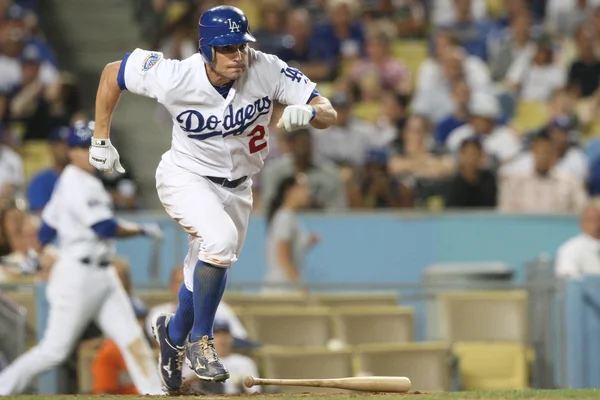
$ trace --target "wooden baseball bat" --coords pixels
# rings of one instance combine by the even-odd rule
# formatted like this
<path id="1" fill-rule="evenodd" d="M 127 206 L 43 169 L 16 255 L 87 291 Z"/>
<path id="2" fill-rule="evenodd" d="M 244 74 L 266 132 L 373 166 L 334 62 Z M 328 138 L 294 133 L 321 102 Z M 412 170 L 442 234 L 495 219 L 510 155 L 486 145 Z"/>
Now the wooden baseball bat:
<path id="1" fill-rule="evenodd" d="M 266 379 L 250 376 L 246 376 L 244 383 L 247 388 L 258 385 L 298 386 L 334 388 L 340 389 L 373 392 L 384 392 L 405 393 L 410 390 L 411 384 L 409 378 L 405 377 L 382 376 L 354 377 L 331 379 Z"/>

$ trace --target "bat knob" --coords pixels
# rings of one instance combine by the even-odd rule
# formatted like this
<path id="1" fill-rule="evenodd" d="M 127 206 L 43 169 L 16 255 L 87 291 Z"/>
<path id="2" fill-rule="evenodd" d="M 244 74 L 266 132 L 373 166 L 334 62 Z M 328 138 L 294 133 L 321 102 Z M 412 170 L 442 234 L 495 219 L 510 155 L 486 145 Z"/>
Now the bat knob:
<path id="1" fill-rule="evenodd" d="M 248 375 L 248 376 L 245 377 L 244 383 L 247 388 L 250 388 L 254 386 L 255 381 L 253 376 Z"/>

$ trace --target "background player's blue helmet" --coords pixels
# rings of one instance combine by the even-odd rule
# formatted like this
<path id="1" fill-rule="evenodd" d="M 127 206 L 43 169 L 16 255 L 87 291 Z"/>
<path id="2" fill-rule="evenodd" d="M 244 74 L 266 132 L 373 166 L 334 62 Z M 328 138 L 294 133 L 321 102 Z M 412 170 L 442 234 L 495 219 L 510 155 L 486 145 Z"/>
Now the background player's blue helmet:
<path id="1" fill-rule="evenodd" d="M 231 6 L 218 6 L 205 11 L 200 18 L 198 30 L 199 38 L 199 51 L 206 63 L 211 63 L 214 57 L 213 46 L 225 46 L 253 42 L 257 41 L 250 32 L 248 21 L 246 15 L 238 8 Z"/>
<path id="2" fill-rule="evenodd" d="M 94 131 L 94 121 L 86 121 L 82 120 L 74 123 L 69 129 L 69 133 L 67 139 L 67 145 L 70 147 L 87 147 L 91 146 L 91 139 L 93 135 Z"/>

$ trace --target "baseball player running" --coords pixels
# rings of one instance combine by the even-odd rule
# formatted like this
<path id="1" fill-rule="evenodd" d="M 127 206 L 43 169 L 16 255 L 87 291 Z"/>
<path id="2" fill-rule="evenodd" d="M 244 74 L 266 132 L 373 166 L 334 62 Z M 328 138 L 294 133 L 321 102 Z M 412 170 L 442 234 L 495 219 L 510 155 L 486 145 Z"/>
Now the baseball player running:
<path id="1" fill-rule="evenodd" d="M 85 329 L 94 320 L 107 336 L 117 344 L 124 357 L 132 380 L 139 392 L 143 394 L 163 394 L 160 378 L 155 368 L 151 350 L 135 317 L 132 305 L 110 261 L 114 254 L 114 239 L 142 235 L 158 240 L 162 238 L 162 232 L 157 225 L 140 226 L 116 220 L 113 214 L 111 198 L 99 179 L 94 176 L 95 169 L 89 163 L 89 148 L 93 134 L 93 122 L 81 122 L 75 124 L 70 130 L 68 138 L 70 164 L 64 170 L 59 178 L 50 200 L 42 212 L 42 225 L 38 234 L 41 245 L 46 246 L 58 235 L 58 258 L 52 269 L 47 286 L 47 298 L 50 305 L 46 331 L 39 344 L 16 360 L 0 374 L 0 395 L 20 394 L 36 376 L 62 363 L 71 352 Z M 28 262 L 36 263 L 34 256 Z"/>
<path id="2" fill-rule="evenodd" d="M 181 365 L 184 358 L 200 379 L 211 381 L 223 381 L 229 378 L 229 373 L 219 360 L 213 345 L 213 324 L 216 311 L 226 286 L 228 269 L 238 258 L 244 242 L 252 205 L 251 176 L 260 171 L 268 151 L 268 128 L 275 100 L 287 105 L 277 125 L 290 131 L 311 125 L 319 129 L 326 129 L 335 122 L 337 115 L 330 102 L 315 90 L 316 85 L 297 69 L 291 68 L 277 57 L 249 48 L 247 43 L 254 42 L 245 14 L 236 7 L 219 6 L 207 10 L 199 19 L 199 53 L 182 61 L 165 59 L 161 53 L 136 49 L 119 61 L 108 64 L 102 73 L 96 98 L 96 128 L 90 153 L 90 163 L 99 169 L 123 171 L 118 154 L 109 137 L 109 127 L 113 113 L 123 90 L 155 99 L 166 107 L 173 119 L 172 146 L 162 157 L 156 173 L 158 195 L 166 211 L 189 235 L 189 250 L 184 265 L 184 283 L 180 289 L 178 306 L 174 315 L 161 315 L 155 319 L 154 334 L 160 346 L 159 368 L 163 382 L 168 389 L 177 390 L 182 384 Z"/>

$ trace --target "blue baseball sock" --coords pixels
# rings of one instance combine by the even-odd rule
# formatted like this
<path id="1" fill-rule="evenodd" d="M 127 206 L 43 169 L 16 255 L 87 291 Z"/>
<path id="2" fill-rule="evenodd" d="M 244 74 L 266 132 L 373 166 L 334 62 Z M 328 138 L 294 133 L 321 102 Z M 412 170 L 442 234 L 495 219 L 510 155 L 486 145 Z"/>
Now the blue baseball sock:
<path id="1" fill-rule="evenodd" d="M 194 303 L 194 323 L 191 332 L 190 342 L 196 342 L 206 335 L 213 339 L 213 328 L 216 312 L 226 287 L 228 268 L 217 267 L 213 265 L 200 261 L 195 265 L 194 276 L 194 289 L 193 293 Z"/>
<path id="2" fill-rule="evenodd" d="M 171 318 L 167 327 L 167 333 L 171 344 L 179 347 L 183 346 L 188 335 L 194 323 L 194 308 L 193 293 L 186 288 L 185 284 L 182 284 L 179 290 L 178 298 L 179 302 L 175 313 Z"/>

